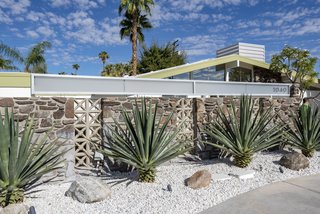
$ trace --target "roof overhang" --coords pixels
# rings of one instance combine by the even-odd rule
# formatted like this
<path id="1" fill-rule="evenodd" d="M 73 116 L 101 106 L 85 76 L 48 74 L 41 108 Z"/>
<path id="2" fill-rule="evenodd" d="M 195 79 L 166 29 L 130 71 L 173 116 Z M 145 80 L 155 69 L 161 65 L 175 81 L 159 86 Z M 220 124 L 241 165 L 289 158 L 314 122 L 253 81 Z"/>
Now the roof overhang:
<path id="1" fill-rule="evenodd" d="M 209 67 L 224 64 L 231 62 L 237 61 L 242 62 L 253 65 L 254 66 L 263 68 L 268 69 L 270 65 L 264 62 L 237 55 L 232 55 L 228 56 L 216 58 L 215 58 L 182 65 L 161 70 L 151 72 L 135 76 L 138 78 L 165 78 L 185 73 L 187 73 Z"/>
<path id="2" fill-rule="evenodd" d="M 30 88 L 31 84 L 31 76 L 29 73 L 19 72 L 0 72 L 0 87 L 9 87 L 26 88 Z"/>

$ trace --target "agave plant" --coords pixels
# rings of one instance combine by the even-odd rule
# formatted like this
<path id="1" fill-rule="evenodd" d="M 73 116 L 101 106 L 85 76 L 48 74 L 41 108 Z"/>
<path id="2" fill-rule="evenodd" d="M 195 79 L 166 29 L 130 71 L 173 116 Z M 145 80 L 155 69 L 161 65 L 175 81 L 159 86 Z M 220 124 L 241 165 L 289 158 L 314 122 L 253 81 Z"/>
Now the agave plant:
<path id="1" fill-rule="evenodd" d="M 173 114 L 171 113 L 168 117 L 164 119 L 164 123 L 160 123 L 163 119 L 164 116 L 162 114 L 158 120 L 157 115 L 158 105 L 152 106 L 150 101 L 148 107 L 145 98 L 142 98 L 141 103 L 141 108 L 140 110 L 136 101 L 131 116 L 127 111 L 123 110 L 121 113 L 124 119 L 125 127 L 114 120 L 115 124 L 115 128 L 109 127 L 112 134 L 112 142 L 107 143 L 101 151 L 107 156 L 114 158 L 128 164 L 138 170 L 139 176 L 139 181 L 144 182 L 154 182 L 156 174 L 156 167 L 165 162 L 184 153 L 190 149 L 185 142 L 174 142 L 178 133 L 180 132 L 182 123 L 175 129 L 169 129 L 168 125 L 172 118 Z"/>
<path id="2" fill-rule="evenodd" d="M 235 165 L 242 168 L 246 167 L 251 163 L 254 153 L 270 148 L 276 145 L 280 142 L 282 125 L 278 124 L 275 124 L 271 127 L 267 127 L 273 119 L 275 115 L 272 114 L 272 106 L 265 110 L 260 108 L 256 114 L 254 111 L 253 99 L 249 96 L 241 96 L 240 100 L 239 115 L 237 115 L 236 105 L 233 101 L 230 107 L 225 114 L 222 109 L 218 107 L 217 114 L 217 120 L 205 127 L 205 133 L 216 141 L 210 142 L 204 142 L 218 148 L 232 155 L 233 159 Z"/>
<path id="3" fill-rule="evenodd" d="M 31 143 L 33 139 L 33 119 L 28 121 L 25 126 L 21 136 L 19 134 L 19 126 L 18 122 L 15 122 L 13 113 L 10 113 L 6 107 L 4 119 L 0 113 L 0 206 L 4 207 L 10 204 L 15 203 L 22 202 L 24 199 L 25 192 L 31 189 L 37 185 L 36 182 L 45 174 L 59 168 L 60 163 L 62 162 L 61 157 L 65 152 L 58 152 L 59 147 L 55 142 L 49 143 L 46 142 L 46 137 L 33 143 Z"/>
<path id="4" fill-rule="evenodd" d="M 300 114 L 293 115 L 292 120 L 294 127 L 288 127 L 288 131 L 286 136 L 289 144 L 301 150 L 302 153 L 307 157 L 312 157 L 316 150 L 320 149 L 320 113 L 318 108 L 306 108 L 302 107 L 300 110 Z"/>

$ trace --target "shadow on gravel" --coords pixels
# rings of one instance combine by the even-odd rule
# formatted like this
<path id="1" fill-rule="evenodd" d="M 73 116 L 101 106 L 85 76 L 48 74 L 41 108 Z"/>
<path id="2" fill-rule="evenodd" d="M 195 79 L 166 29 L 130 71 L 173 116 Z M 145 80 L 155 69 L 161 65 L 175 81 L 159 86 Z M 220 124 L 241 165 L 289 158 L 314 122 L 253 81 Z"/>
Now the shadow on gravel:
<path id="1" fill-rule="evenodd" d="M 134 181 L 138 181 L 138 175 L 137 171 L 133 171 L 131 172 L 125 172 L 127 173 L 121 172 L 109 172 L 103 175 L 99 176 L 101 179 L 107 181 L 107 182 L 110 186 L 114 186 L 122 183 L 126 183 L 126 186 L 128 186 L 134 182 Z"/>

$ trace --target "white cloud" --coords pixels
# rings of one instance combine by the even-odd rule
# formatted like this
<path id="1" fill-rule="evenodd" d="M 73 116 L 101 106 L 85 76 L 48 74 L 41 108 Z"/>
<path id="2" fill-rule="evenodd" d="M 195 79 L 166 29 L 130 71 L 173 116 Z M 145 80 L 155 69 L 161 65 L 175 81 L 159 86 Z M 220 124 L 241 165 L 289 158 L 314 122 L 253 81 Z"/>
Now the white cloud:
<path id="1" fill-rule="evenodd" d="M 64 32 L 65 37 L 69 39 L 75 39 L 81 43 L 87 43 L 99 45 L 104 44 L 123 44 L 126 42 L 120 40 L 119 32 L 120 30 L 119 26 L 111 23 L 110 19 L 106 19 L 103 21 L 98 23 L 92 18 L 91 18 L 87 12 L 81 11 L 82 12 L 77 12 L 69 14 L 66 21 L 66 30 Z"/>
<path id="2" fill-rule="evenodd" d="M 92 8 L 96 8 L 100 6 L 105 5 L 106 1 L 107 0 L 50 0 L 51 6 L 54 7 L 67 7 L 71 6 L 79 8 L 82 10 L 88 10 Z"/>
<path id="3" fill-rule="evenodd" d="M 158 1 L 166 4 L 170 4 L 173 8 L 173 10 L 186 11 L 198 12 L 202 10 L 207 7 L 214 8 L 219 8 L 232 5 L 238 5 L 242 3 L 247 3 L 247 1 L 245 0 L 161 0 L 163 1 Z"/>
<path id="4" fill-rule="evenodd" d="M 35 22 L 41 20 L 45 18 L 45 14 L 40 12 L 31 11 L 26 15 L 26 19 L 28 20 L 35 21 Z"/>
<path id="5" fill-rule="evenodd" d="M 40 35 L 36 32 L 31 30 L 27 30 L 26 32 L 27 36 L 31 37 L 32 38 L 38 38 L 39 36 Z"/>
<path id="6" fill-rule="evenodd" d="M 0 7 L 0 23 L 3 23 L 8 24 L 12 23 L 12 19 L 3 11 L 2 11 Z"/>
<path id="7" fill-rule="evenodd" d="M 56 7 L 66 6 L 71 4 L 71 1 L 69 0 L 51 0 L 50 3 L 51 1 L 51 6 Z"/>
<path id="8" fill-rule="evenodd" d="M 225 46 L 226 41 L 224 37 L 213 35 L 198 35 L 194 36 L 191 36 L 183 38 L 181 38 L 181 47 L 187 52 L 188 56 L 194 56 L 209 55 L 214 56 L 217 49 L 218 49 Z"/>
<path id="9" fill-rule="evenodd" d="M 201 12 L 196 9 L 192 11 L 187 11 L 183 11 L 183 9 L 171 8 L 166 5 L 163 4 L 163 2 L 159 2 L 161 3 L 155 5 L 155 6 L 152 10 L 152 15 L 150 19 L 154 27 L 157 27 L 163 24 L 171 23 L 177 21 L 184 21 L 188 22 L 193 21 L 198 21 L 202 23 L 216 23 L 220 21 L 228 21 L 232 19 L 232 17 L 228 15 L 220 14 L 222 13 L 213 14 Z M 189 6 L 192 7 L 196 7 L 194 6 Z M 187 10 L 190 10 L 188 9 L 184 8 Z"/>
<path id="10" fill-rule="evenodd" d="M 37 28 L 36 31 L 40 34 L 46 37 L 55 36 L 55 33 L 50 27 L 46 26 L 41 26 Z"/>
<path id="11" fill-rule="evenodd" d="M 31 4 L 31 1 L 29 0 L 17 0 L 19 1 L 11 0 L 1 0 L 0 3 L 0 8 L 7 9 L 9 10 L 11 14 L 16 15 L 18 15 L 27 12 L 28 8 Z"/>
<path id="12" fill-rule="evenodd" d="M 250 6 L 254 6 L 258 4 L 259 2 L 259 0 L 248 0 L 248 3 Z"/>

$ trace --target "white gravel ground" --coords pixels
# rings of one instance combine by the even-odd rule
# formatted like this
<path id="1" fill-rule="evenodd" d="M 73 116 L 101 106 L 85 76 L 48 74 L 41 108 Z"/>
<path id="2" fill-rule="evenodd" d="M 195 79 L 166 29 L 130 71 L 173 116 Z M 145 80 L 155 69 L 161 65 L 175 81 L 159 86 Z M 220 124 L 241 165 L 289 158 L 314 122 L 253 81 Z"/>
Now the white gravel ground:
<path id="1" fill-rule="evenodd" d="M 194 190 L 184 186 L 184 180 L 200 169 L 208 169 L 212 174 L 219 173 L 227 174 L 240 169 L 229 164 L 228 161 L 217 160 L 193 162 L 181 160 L 176 160 L 172 163 L 158 168 L 157 178 L 155 183 L 151 184 L 140 183 L 135 181 L 128 183 L 128 181 L 113 185 L 113 182 L 119 182 L 130 174 L 121 173 L 108 177 L 104 178 L 107 183 L 112 186 L 112 197 L 102 202 L 91 204 L 82 204 L 69 198 L 64 196 L 65 191 L 69 188 L 70 183 L 44 185 L 39 187 L 42 191 L 32 194 L 27 198 L 25 203 L 30 206 L 35 206 L 37 214 L 123 214 L 137 213 L 178 214 L 197 213 L 237 195 L 271 183 L 296 177 L 320 173 L 320 153 L 318 152 L 310 161 L 310 167 L 299 172 L 285 169 L 283 174 L 279 172 L 279 166 L 276 162 L 281 158 L 282 154 L 278 153 L 263 153 L 255 156 L 253 162 L 248 168 L 256 171 L 255 177 L 247 180 L 240 180 L 234 177 L 229 180 L 216 182 L 212 182 L 208 189 Z M 172 192 L 166 191 L 168 183 L 172 186 Z M 129 177 L 134 178 L 132 172 Z"/>

